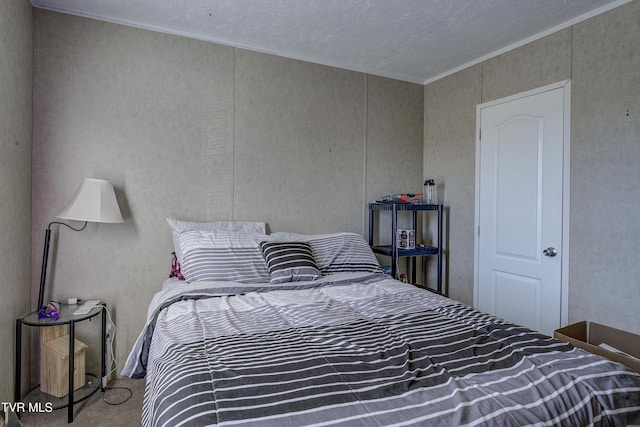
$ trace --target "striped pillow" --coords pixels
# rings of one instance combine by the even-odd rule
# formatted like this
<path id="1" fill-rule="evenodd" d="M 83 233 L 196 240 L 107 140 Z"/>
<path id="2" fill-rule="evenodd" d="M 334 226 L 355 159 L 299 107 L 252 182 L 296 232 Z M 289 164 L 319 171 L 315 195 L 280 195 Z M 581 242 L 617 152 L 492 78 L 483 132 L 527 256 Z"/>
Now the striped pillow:
<path id="1" fill-rule="evenodd" d="M 234 281 L 244 283 L 264 283 L 270 281 L 270 276 L 263 256 L 259 246 L 259 242 L 271 239 L 267 235 L 239 233 L 219 231 L 186 231 L 180 234 L 180 244 L 183 255 L 183 261 L 181 265 L 181 271 L 188 283 L 203 281 Z"/>
<path id="2" fill-rule="evenodd" d="M 241 232 L 247 234 L 266 234 L 266 226 L 265 222 L 233 221 L 194 222 L 177 220 L 172 218 L 165 218 L 170 227 L 172 233 L 176 255 L 178 262 L 182 264 L 183 258 L 180 242 L 180 234 L 187 231 L 208 231 L 213 232 L 217 231 L 236 232 Z"/>
<path id="3" fill-rule="evenodd" d="M 368 244 L 360 234 L 345 232 L 332 234 L 318 235 L 307 235 L 283 232 L 271 233 L 271 237 L 279 241 L 301 241 L 309 243 L 313 253 L 314 258 L 320 270 L 323 275 L 341 272 L 370 272 L 381 273 L 382 270 L 377 259 Z"/>
<path id="4" fill-rule="evenodd" d="M 304 242 L 261 242 L 260 247 L 264 256 L 271 278 L 270 283 L 275 284 L 296 281 L 311 281 L 317 279 L 321 274 L 314 260 L 313 254 L 310 245 Z"/>

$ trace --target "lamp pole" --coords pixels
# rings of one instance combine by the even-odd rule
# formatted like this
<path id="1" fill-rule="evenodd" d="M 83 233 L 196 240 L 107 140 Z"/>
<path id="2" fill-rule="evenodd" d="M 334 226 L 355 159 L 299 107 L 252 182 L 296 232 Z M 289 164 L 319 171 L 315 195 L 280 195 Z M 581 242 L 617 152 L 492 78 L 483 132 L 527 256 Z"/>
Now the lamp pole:
<path id="1" fill-rule="evenodd" d="M 50 243 L 51 233 L 51 225 L 56 224 L 63 225 L 75 231 L 81 231 L 85 229 L 87 225 L 87 220 L 81 228 L 75 228 L 63 222 L 54 221 L 48 224 L 45 234 L 45 239 L 44 243 L 42 264 L 41 271 L 41 276 L 40 280 L 38 301 L 36 310 L 40 310 L 43 306 L 44 290 L 46 281 L 46 277 L 48 260 L 48 256 Z"/>

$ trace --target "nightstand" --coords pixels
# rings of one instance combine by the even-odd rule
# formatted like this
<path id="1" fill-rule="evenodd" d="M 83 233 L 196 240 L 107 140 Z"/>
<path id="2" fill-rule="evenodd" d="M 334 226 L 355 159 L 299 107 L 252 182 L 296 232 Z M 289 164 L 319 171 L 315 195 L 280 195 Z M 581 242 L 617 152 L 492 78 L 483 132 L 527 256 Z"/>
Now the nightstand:
<path id="1" fill-rule="evenodd" d="M 101 304 L 92 308 L 88 313 L 80 315 L 73 315 L 80 305 L 61 305 L 59 311 L 59 317 L 55 320 L 47 318 L 38 319 L 38 311 L 32 312 L 23 317 L 16 319 L 15 371 L 14 402 L 24 402 L 27 408 L 32 408 L 44 410 L 68 408 L 68 423 L 73 422 L 74 415 L 73 410 L 74 405 L 88 398 L 100 389 L 104 392 L 102 380 L 105 376 L 106 324 L 106 304 Z M 22 332 L 23 326 L 42 328 L 51 328 L 47 330 L 42 330 L 40 334 L 48 334 L 61 328 L 68 329 L 68 335 L 61 336 L 68 344 L 68 350 L 66 354 L 68 361 L 68 394 L 59 398 L 40 391 L 40 385 L 29 391 L 25 396 L 21 396 L 21 374 Z M 74 390 L 75 355 L 76 351 L 75 327 L 76 323 L 95 318 L 101 314 L 101 377 L 89 373 L 85 374 L 83 386 Z"/>

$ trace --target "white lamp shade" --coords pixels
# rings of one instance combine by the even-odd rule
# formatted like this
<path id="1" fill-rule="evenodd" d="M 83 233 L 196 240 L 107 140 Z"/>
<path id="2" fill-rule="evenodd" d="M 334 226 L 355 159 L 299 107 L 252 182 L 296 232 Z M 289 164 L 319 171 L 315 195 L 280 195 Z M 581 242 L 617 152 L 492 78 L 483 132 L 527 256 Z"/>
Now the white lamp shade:
<path id="1" fill-rule="evenodd" d="M 115 194 L 113 186 L 110 182 L 106 180 L 85 178 L 83 182 L 70 202 L 67 206 L 57 217 L 61 219 L 92 222 L 115 223 L 123 223 L 121 212 Z"/>

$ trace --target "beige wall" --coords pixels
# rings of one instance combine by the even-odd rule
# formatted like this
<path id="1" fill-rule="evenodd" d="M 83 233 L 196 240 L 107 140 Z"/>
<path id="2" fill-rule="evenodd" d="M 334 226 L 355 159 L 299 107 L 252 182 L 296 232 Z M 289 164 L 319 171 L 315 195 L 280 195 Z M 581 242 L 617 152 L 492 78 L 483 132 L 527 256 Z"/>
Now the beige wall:
<path id="1" fill-rule="evenodd" d="M 323 232 L 346 230 L 367 233 L 366 203 L 385 193 L 418 190 L 424 176 L 438 179 L 444 203 L 450 206 L 447 237 L 449 294 L 469 304 L 473 295 L 473 227 L 474 215 L 475 105 L 571 77 L 573 90 L 571 196 L 570 321 L 589 319 L 639 332 L 638 255 L 633 249 L 640 228 L 632 213 L 638 205 L 638 68 L 638 2 L 634 2 L 423 87 L 388 79 L 42 10 L 35 10 L 33 190 L 31 285 L 33 301 L 37 294 L 43 230 L 66 203 L 84 176 L 106 178 L 115 184 L 126 221 L 123 225 L 90 224 L 83 233 L 55 229 L 47 297 L 100 298 L 108 302 L 117 325 L 117 354 L 121 365 L 144 321 L 147 304 L 168 272 L 171 239 L 164 218 L 170 216 L 194 220 L 234 219 L 267 221 L 272 230 Z M 30 53 L 30 32 L 1 51 Z M 21 183 L 29 164 L 25 159 L 12 161 L 11 179 Z M 594 204 L 591 187 L 597 182 L 604 202 L 616 207 L 610 210 Z M 8 218 L 30 210 L 29 205 L 0 209 Z M 28 257 L 16 255 L 17 280 L 28 278 L 29 271 L 18 271 Z M 0 101 L 0 122 L 17 111 Z M 30 7 L 18 0 L 5 7 L 23 8 L 30 18 Z M 9 227 L 16 237 L 29 234 L 28 217 L 25 232 Z M 90 331 L 79 331 L 91 345 Z"/>
<path id="2" fill-rule="evenodd" d="M 31 169 L 32 51 L 32 9 L 29 3 L 23 0 L 5 0 L 0 3 L 0 79 L 0 199 L 0 252 L 2 256 L 2 279 L 0 283 L 0 336 L 3 342 L 0 346 L 0 402 L 13 402 L 14 345 L 15 319 L 28 311 L 30 263 L 31 221 Z"/>
<path id="3" fill-rule="evenodd" d="M 33 180 L 33 233 L 37 237 L 61 210 L 84 177 L 106 178 L 114 182 L 126 221 L 123 225 L 91 224 L 81 234 L 65 229 L 55 229 L 47 298 L 100 298 L 109 304 L 117 327 L 116 342 L 120 368 L 143 324 L 149 301 L 169 272 L 172 242 L 165 218 L 169 216 L 192 220 L 265 220 L 272 231 L 325 232 L 366 230 L 366 203 L 379 195 L 406 190 L 406 184 L 420 188 L 422 174 L 423 86 L 358 73 L 42 10 L 35 10 L 35 46 Z M 37 289 L 42 242 L 40 238 L 33 238 L 32 291 Z M 90 329 L 80 336 L 92 346 Z"/>
<path id="4" fill-rule="evenodd" d="M 569 305 L 569 321 L 590 320 L 640 333 L 640 256 L 636 248 L 640 235 L 640 223 L 637 218 L 637 210 L 640 205 L 640 119 L 640 56 L 637 51 L 640 40 L 640 2 L 632 2 L 618 8 L 425 86 L 425 141 L 424 174 L 444 182 L 444 201 L 450 208 L 448 287 L 451 296 L 471 305 L 473 298 L 473 249 L 475 154 L 475 109 L 478 104 L 566 79 L 572 79 Z"/>
<path id="5" fill-rule="evenodd" d="M 569 308 L 570 321 L 589 319 L 624 328 L 640 334 L 640 253 L 637 248 L 640 237 L 640 222 L 638 215 L 640 198 L 640 2 L 634 1 L 607 14 L 575 26 L 573 34 L 572 80 L 571 219 L 571 241 Z"/>

